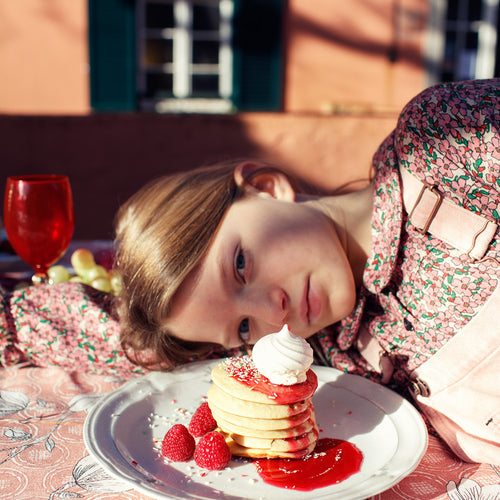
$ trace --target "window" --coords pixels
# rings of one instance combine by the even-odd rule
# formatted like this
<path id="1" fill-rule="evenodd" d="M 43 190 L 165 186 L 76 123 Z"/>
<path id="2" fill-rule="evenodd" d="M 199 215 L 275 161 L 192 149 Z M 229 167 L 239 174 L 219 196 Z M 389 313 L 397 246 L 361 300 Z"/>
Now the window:
<path id="1" fill-rule="evenodd" d="M 232 36 L 233 0 L 139 0 L 137 4 L 137 29 L 138 39 L 137 86 L 139 98 L 139 108 L 146 111 L 179 111 L 228 112 L 232 107 L 232 66 L 233 56 L 231 42 Z"/>
<path id="2" fill-rule="evenodd" d="M 498 28 L 499 0 L 433 0 L 431 7 L 431 19 L 430 40 L 428 54 L 431 63 L 429 72 L 431 81 L 455 81 L 478 78 L 490 78 L 498 75 Z"/>
<path id="3" fill-rule="evenodd" d="M 233 111 L 275 111 L 281 109 L 282 83 L 282 28 L 284 0 L 89 0 L 89 30 L 91 101 L 92 108 L 98 111 L 117 110 L 132 111 L 226 113 Z"/>

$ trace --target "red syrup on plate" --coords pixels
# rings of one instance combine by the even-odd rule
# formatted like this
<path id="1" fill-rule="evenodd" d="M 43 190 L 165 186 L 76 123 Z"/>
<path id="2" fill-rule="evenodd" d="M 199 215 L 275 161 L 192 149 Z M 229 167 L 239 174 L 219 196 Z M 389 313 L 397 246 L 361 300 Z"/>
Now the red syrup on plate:
<path id="1" fill-rule="evenodd" d="M 254 462 L 259 474 L 266 483 L 278 487 L 303 491 L 309 491 L 319 488 L 333 485 L 341 482 L 359 471 L 363 460 L 363 456 L 359 449 L 353 444 L 343 440 L 328 438 L 323 438 L 318 441 L 313 453 L 302 459 L 258 459 Z"/>

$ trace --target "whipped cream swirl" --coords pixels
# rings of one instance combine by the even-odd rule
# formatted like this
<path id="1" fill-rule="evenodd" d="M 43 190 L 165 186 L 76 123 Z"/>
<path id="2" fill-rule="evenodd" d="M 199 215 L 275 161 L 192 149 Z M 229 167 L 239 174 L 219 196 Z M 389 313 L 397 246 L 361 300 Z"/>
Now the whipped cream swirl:
<path id="1" fill-rule="evenodd" d="M 257 341 L 252 350 L 252 357 L 255 365 L 260 373 L 269 379 L 272 383 L 280 385 L 291 385 L 303 382 L 308 378 L 306 374 L 310 367 L 313 361 L 313 351 L 309 344 L 303 338 L 293 335 L 289 330 L 288 325 L 284 325 L 281 331 L 263 337 Z"/>

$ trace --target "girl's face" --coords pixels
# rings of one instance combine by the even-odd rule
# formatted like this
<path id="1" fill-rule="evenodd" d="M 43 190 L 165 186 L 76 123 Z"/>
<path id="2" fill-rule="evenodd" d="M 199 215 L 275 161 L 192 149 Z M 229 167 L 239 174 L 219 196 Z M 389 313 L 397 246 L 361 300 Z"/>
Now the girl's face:
<path id="1" fill-rule="evenodd" d="M 331 220 L 317 208 L 307 204 L 273 197 L 264 192 L 248 196 L 232 205 L 223 220 L 207 255 L 182 284 L 172 303 L 172 312 L 166 322 L 169 329 L 176 337 L 191 341 L 214 342 L 230 348 L 246 343 L 253 344 L 261 337 L 279 330 L 286 322 L 294 334 L 306 338 L 349 314 L 354 307 L 356 294 L 353 276 L 347 259 Z"/>

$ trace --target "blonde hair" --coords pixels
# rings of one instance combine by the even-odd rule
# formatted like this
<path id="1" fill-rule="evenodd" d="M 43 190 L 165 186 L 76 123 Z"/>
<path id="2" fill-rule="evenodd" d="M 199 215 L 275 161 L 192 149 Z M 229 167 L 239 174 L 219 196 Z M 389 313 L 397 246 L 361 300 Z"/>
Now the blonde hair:
<path id="1" fill-rule="evenodd" d="M 236 184 L 233 173 L 238 161 L 198 169 L 153 180 L 134 195 L 120 208 L 117 217 L 116 231 L 117 247 L 117 265 L 123 278 L 123 291 L 118 301 L 118 310 L 121 328 L 121 341 L 125 352 L 131 361 L 148 368 L 160 368 L 167 369 L 205 353 L 217 344 L 190 342 L 174 337 L 164 325 L 169 313 L 172 299 L 186 277 L 200 261 L 207 251 L 228 208 L 237 200 L 244 196 L 244 189 Z M 278 170 L 273 167 L 267 167 L 271 170 Z"/>

